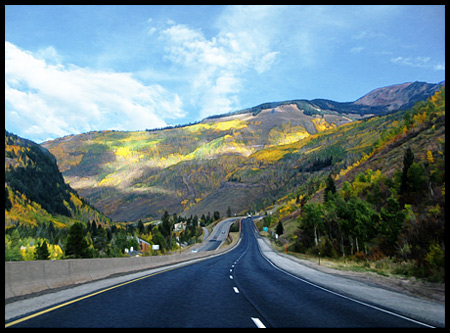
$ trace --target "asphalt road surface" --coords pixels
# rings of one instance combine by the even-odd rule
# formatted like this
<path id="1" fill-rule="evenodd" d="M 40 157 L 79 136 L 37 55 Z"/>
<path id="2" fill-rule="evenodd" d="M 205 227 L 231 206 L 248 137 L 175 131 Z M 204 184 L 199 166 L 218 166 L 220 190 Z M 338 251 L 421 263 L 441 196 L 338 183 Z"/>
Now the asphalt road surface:
<path id="1" fill-rule="evenodd" d="M 199 248 L 198 247 L 198 251 L 211 251 L 217 249 L 222 243 L 227 238 L 230 227 L 238 218 L 230 218 L 223 221 L 219 222 L 213 230 L 211 235 L 207 239 L 206 243 Z"/>
<path id="2" fill-rule="evenodd" d="M 251 219 L 243 219 L 242 224 L 242 240 L 237 248 L 223 255 L 199 262 L 149 275 L 132 282 L 98 293 L 51 308 L 48 312 L 27 317 L 12 327 L 263 327 L 421 327 L 420 323 L 371 307 L 316 287 L 273 267 L 260 253 L 255 236 L 255 228 Z"/>

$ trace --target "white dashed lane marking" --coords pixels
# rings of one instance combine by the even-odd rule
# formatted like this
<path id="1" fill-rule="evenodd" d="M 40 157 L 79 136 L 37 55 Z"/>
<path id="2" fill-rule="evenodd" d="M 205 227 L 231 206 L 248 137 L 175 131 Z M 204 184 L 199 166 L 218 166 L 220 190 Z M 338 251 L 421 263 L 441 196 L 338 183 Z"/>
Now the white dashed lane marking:
<path id="1" fill-rule="evenodd" d="M 266 328 L 264 324 L 263 324 L 259 318 L 251 317 L 252 320 L 258 328 Z"/>

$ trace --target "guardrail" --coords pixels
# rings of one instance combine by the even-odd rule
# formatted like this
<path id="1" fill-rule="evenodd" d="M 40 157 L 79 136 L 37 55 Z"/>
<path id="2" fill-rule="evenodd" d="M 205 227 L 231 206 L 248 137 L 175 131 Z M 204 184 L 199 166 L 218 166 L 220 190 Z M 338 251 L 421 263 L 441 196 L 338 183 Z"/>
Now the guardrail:
<path id="1" fill-rule="evenodd" d="M 44 261 L 46 260 L 9 262 L 5 262 L 5 300 L 13 297 L 22 296 L 43 291 L 92 281 L 108 277 L 115 274 L 131 273 L 137 271 L 159 267 L 212 256 L 230 251 L 236 247 L 240 242 L 213 251 L 192 253 L 187 251 L 179 254 L 143 257 L 104 258 L 90 259 L 72 259 Z"/>

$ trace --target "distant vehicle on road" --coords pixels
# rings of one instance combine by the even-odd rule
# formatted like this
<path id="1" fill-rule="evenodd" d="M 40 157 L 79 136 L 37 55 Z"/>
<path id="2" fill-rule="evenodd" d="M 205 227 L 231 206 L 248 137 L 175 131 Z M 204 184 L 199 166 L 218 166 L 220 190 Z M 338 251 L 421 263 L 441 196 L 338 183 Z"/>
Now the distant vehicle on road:
<path id="1" fill-rule="evenodd" d="M 222 234 L 225 234 L 225 231 L 222 231 Z"/>
<path id="2" fill-rule="evenodd" d="M 197 253 L 199 251 L 197 250 L 199 249 L 196 248 L 192 249 L 193 254 L 194 253 Z"/>

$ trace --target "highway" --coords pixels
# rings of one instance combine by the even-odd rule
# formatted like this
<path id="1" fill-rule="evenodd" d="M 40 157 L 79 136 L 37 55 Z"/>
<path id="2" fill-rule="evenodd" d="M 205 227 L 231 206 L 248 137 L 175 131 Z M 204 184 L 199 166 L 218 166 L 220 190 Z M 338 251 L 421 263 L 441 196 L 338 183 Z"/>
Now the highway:
<path id="1" fill-rule="evenodd" d="M 423 327 L 420 323 L 386 312 L 317 287 L 276 268 L 263 257 L 257 245 L 255 225 L 248 217 L 242 221 L 241 242 L 235 249 L 217 257 L 148 275 L 130 282 L 70 301 L 33 315 L 29 315 L 15 323 L 13 327 L 217 327 L 396 327 Z"/>
<path id="2" fill-rule="evenodd" d="M 230 227 L 238 218 L 229 218 L 218 223 L 214 229 L 211 235 L 206 239 L 206 243 L 196 250 L 200 251 L 211 251 L 217 249 L 227 238 Z"/>

